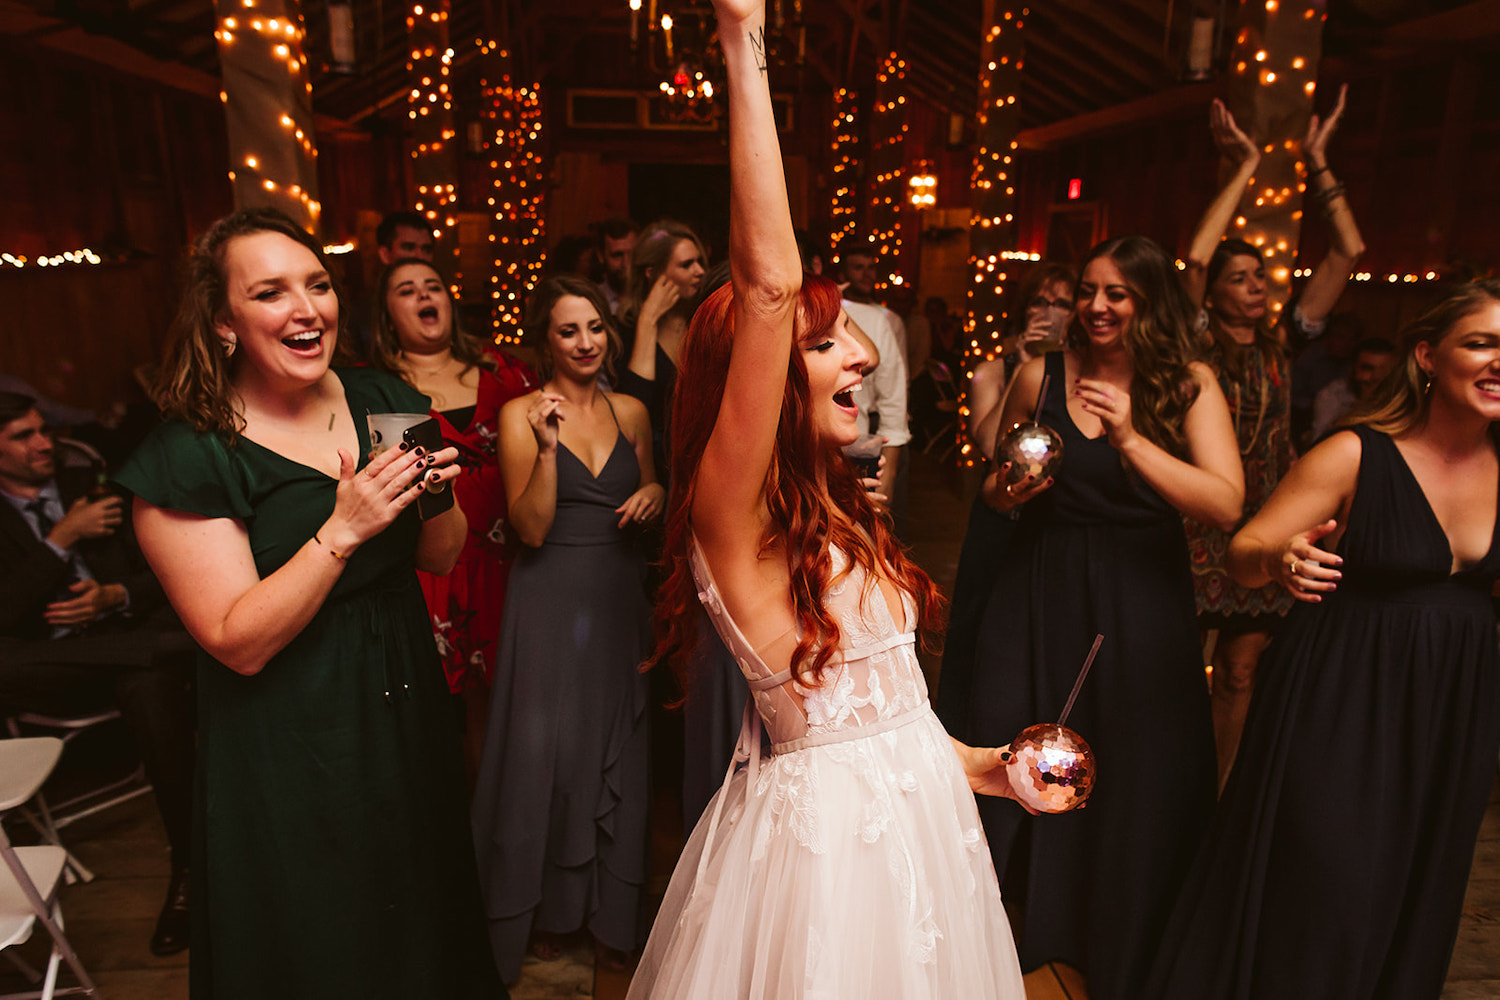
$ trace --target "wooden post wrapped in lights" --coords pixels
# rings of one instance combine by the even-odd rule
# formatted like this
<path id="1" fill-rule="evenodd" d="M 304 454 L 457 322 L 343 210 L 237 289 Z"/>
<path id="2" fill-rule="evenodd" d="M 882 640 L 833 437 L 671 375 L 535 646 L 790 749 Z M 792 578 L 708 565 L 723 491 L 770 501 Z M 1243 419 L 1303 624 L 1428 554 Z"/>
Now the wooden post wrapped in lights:
<path id="1" fill-rule="evenodd" d="M 1313 106 L 1325 14 L 1323 0 L 1247 0 L 1239 5 L 1239 23 L 1232 52 L 1226 102 L 1240 127 L 1263 146 L 1259 167 L 1242 195 L 1231 234 L 1258 246 L 1265 255 L 1269 305 L 1278 312 L 1289 299 L 1300 234 L 1306 181 L 1300 147 Z"/>
<path id="2" fill-rule="evenodd" d="M 901 221 L 907 198 L 904 175 L 905 139 L 909 127 L 906 120 L 906 62 L 893 52 L 886 57 L 877 73 L 874 111 L 871 120 L 871 147 L 870 224 L 871 238 L 880 256 L 882 272 L 878 288 L 902 284 L 904 280 L 901 267 L 903 246 Z"/>
<path id="3" fill-rule="evenodd" d="M 414 208 L 429 220 L 437 240 L 435 259 L 441 269 L 452 276 L 455 297 L 461 285 L 455 215 L 457 166 L 450 77 L 454 53 L 448 43 L 449 0 L 414 0 L 406 19 L 408 52 L 407 68 L 411 82 L 408 98 L 409 137 Z"/>
<path id="4" fill-rule="evenodd" d="M 494 259 L 489 291 L 497 342 L 519 342 L 523 308 L 527 297 L 538 281 L 545 256 L 543 249 L 545 182 L 539 143 L 542 124 L 539 86 L 515 86 L 510 52 L 493 41 L 482 43 L 481 79 L 482 113 L 488 125 L 485 150 L 492 186 L 487 201 L 493 215 L 489 237 Z"/>
<path id="5" fill-rule="evenodd" d="M 970 258 L 971 280 L 968 289 L 964 388 L 975 362 L 992 358 L 998 353 L 1005 320 L 1004 295 L 1008 278 L 1007 261 L 1023 255 L 1015 253 L 1015 213 L 1014 163 L 1021 120 L 1019 100 L 1023 62 L 1022 27 L 1028 9 L 1007 0 L 983 0 L 975 160 L 971 175 Z M 968 410 L 965 392 L 959 400 L 960 461 L 972 466 L 981 456 L 965 433 Z"/>
<path id="6" fill-rule="evenodd" d="M 832 152 L 833 190 L 830 225 L 832 245 L 836 247 L 858 228 L 858 202 L 857 156 L 858 136 L 856 128 L 857 95 L 843 87 L 835 91 Z"/>
<path id="7" fill-rule="evenodd" d="M 225 108 L 235 208 L 270 206 L 282 210 L 316 234 L 322 207 L 317 199 L 317 170 L 310 82 L 303 46 L 305 30 L 296 0 L 217 0 L 217 38 L 223 85 L 220 96 Z"/>

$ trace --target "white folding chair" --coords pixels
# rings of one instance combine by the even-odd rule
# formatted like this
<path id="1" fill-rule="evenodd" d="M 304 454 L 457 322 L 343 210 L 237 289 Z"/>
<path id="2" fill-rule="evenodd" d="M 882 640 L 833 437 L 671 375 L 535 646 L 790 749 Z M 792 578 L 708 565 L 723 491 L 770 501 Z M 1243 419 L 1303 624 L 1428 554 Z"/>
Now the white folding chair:
<path id="1" fill-rule="evenodd" d="M 62 915 L 57 896 L 68 860 L 66 850 L 54 843 L 14 848 L 0 823 L 0 858 L 5 864 L 0 873 L 0 951 L 29 940 L 35 925 L 40 922 L 53 941 L 45 974 L 40 974 L 13 953 L 7 956 L 32 982 L 42 981 L 42 989 L 5 995 L 0 1000 L 49 1000 L 56 996 L 80 995 L 98 997 L 99 993 L 64 934 Z M 50 774 L 61 753 L 63 742 L 55 736 L 0 740 L 0 818 L 31 800 Z M 59 988 L 55 985 L 61 962 L 66 961 L 80 985 Z"/>
<path id="2" fill-rule="evenodd" d="M 138 765 L 129 774 L 89 789 L 69 799 L 50 803 L 52 821 L 57 828 L 62 828 L 80 819 L 152 791 L 142 766 Z M 113 707 L 75 716 L 62 716 L 24 711 L 6 721 L 11 735 L 19 738 L 24 731 L 49 730 L 67 744 L 88 730 L 121 719 L 121 713 Z M 91 881 L 92 875 L 84 875 L 84 881 Z"/>

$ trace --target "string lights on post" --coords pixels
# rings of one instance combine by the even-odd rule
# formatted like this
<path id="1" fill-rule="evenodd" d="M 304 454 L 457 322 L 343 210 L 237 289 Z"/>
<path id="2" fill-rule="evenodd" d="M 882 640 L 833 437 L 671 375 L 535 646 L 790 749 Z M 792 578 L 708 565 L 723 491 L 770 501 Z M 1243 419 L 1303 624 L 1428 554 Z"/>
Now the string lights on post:
<path id="1" fill-rule="evenodd" d="M 1022 28 L 1029 9 L 1007 0 L 983 0 L 976 147 L 971 179 L 970 282 L 968 287 L 963 389 L 959 402 L 959 452 L 962 463 L 973 466 L 981 457 L 964 430 L 968 413 L 966 388 L 973 364 L 997 355 L 1006 316 L 1004 298 L 1009 260 L 1032 257 L 1016 252 L 1014 164 L 1021 121 L 1019 99 L 1023 61 Z"/>
<path id="2" fill-rule="evenodd" d="M 411 83 L 408 98 L 409 139 L 415 209 L 428 219 L 437 241 L 436 259 L 453 277 L 452 293 L 458 297 L 462 282 L 455 216 L 457 162 L 452 107 L 451 71 L 454 53 L 448 42 L 449 0 L 414 0 L 406 17 L 408 54 L 406 66 Z"/>
<path id="3" fill-rule="evenodd" d="M 1243 130 L 1263 144 L 1260 164 L 1241 197 L 1232 233 L 1260 248 L 1265 256 L 1269 303 L 1274 311 L 1282 309 L 1290 296 L 1302 220 L 1306 177 L 1300 146 L 1313 106 L 1325 15 L 1323 0 L 1246 0 L 1240 4 L 1240 21 L 1231 53 L 1227 104 Z"/>
<path id="4" fill-rule="evenodd" d="M 834 95 L 834 109 L 832 155 L 833 191 L 831 211 L 831 242 L 835 248 L 858 229 L 857 156 L 858 149 L 857 116 L 857 94 L 844 88 L 839 88 Z"/>
<path id="5" fill-rule="evenodd" d="M 493 255 L 489 295 L 497 342 L 518 342 L 525 299 L 538 282 L 545 257 L 543 249 L 545 183 L 540 146 L 542 124 L 540 86 L 515 86 L 510 52 L 492 41 L 482 43 L 481 84 L 484 117 L 489 126 L 485 149 L 491 182 L 488 205 L 493 215 L 489 237 Z"/>
<path id="6" fill-rule="evenodd" d="M 225 108 L 231 167 L 228 175 L 233 185 L 235 208 L 275 206 L 315 233 L 318 229 L 321 209 L 318 199 L 316 157 L 310 80 L 303 45 L 306 33 L 296 0 L 216 0 L 217 38 L 223 86 L 219 96 Z"/>
<path id="7" fill-rule="evenodd" d="M 904 174 L 905 139 L 909 126 L 906 120 L 907 98 L 905 91 L 906 62 L 892 51 L 885 58 L 876 76 L 875 104 L 871 122 L 871 136 L 870 235 L 881 261 L 882 273 L 878 288 L 901 285 L 905 280 L 901 269 L 903 249 L 902 216 L 906 201 Z"/>

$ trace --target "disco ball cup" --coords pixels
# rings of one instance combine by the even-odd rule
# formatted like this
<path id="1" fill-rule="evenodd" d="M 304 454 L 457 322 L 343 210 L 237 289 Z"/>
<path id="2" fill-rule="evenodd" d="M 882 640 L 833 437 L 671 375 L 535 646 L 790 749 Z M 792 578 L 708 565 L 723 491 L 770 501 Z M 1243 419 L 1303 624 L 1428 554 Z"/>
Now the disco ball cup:
<path id="1" fill-rule="evenodd" d="M 1032 473 L 1039 482 L 1053 475 L 1060 466 L 1063 456 L 1063 442 L 1059 435 L 1049 427 L 1035 422 L 1019 422 L 1009 430 L 1000 442 L 996 452 L 996 463 L 1011 463 L 1005 478 L 1011 484 L 1019 483 Z"/>
<path id="2" fill-rule="evenodd" d="M 1035 810 L 1046 813 L 1063 813 L 1082 806 L 1090 795 L 1096 776 L 1094 757 L 1088 744 L 1073 730 L 1055 723 L 1045 723 L 1028 727 L 1011 742 L 1007 773 L 1017 798 Z"/>

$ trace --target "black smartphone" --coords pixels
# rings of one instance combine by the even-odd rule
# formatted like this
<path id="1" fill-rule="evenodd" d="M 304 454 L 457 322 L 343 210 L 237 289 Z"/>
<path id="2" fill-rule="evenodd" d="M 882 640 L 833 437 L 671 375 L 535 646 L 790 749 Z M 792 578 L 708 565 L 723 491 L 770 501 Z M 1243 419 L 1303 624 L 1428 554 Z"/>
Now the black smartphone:
<path id="1" fill-rule="evenodd" d="M 424 521 L 447 511 L 454 505 L 454 496 L 447 481 L 435 484 L 429 482 L 417 500 L 418 514 Z M 441 450 L 444 446 L 440 425 L 435 418 L 430 418 L 403 431 L 403 439 L 410 447 L 421 447 L 429 455 Z"/>

